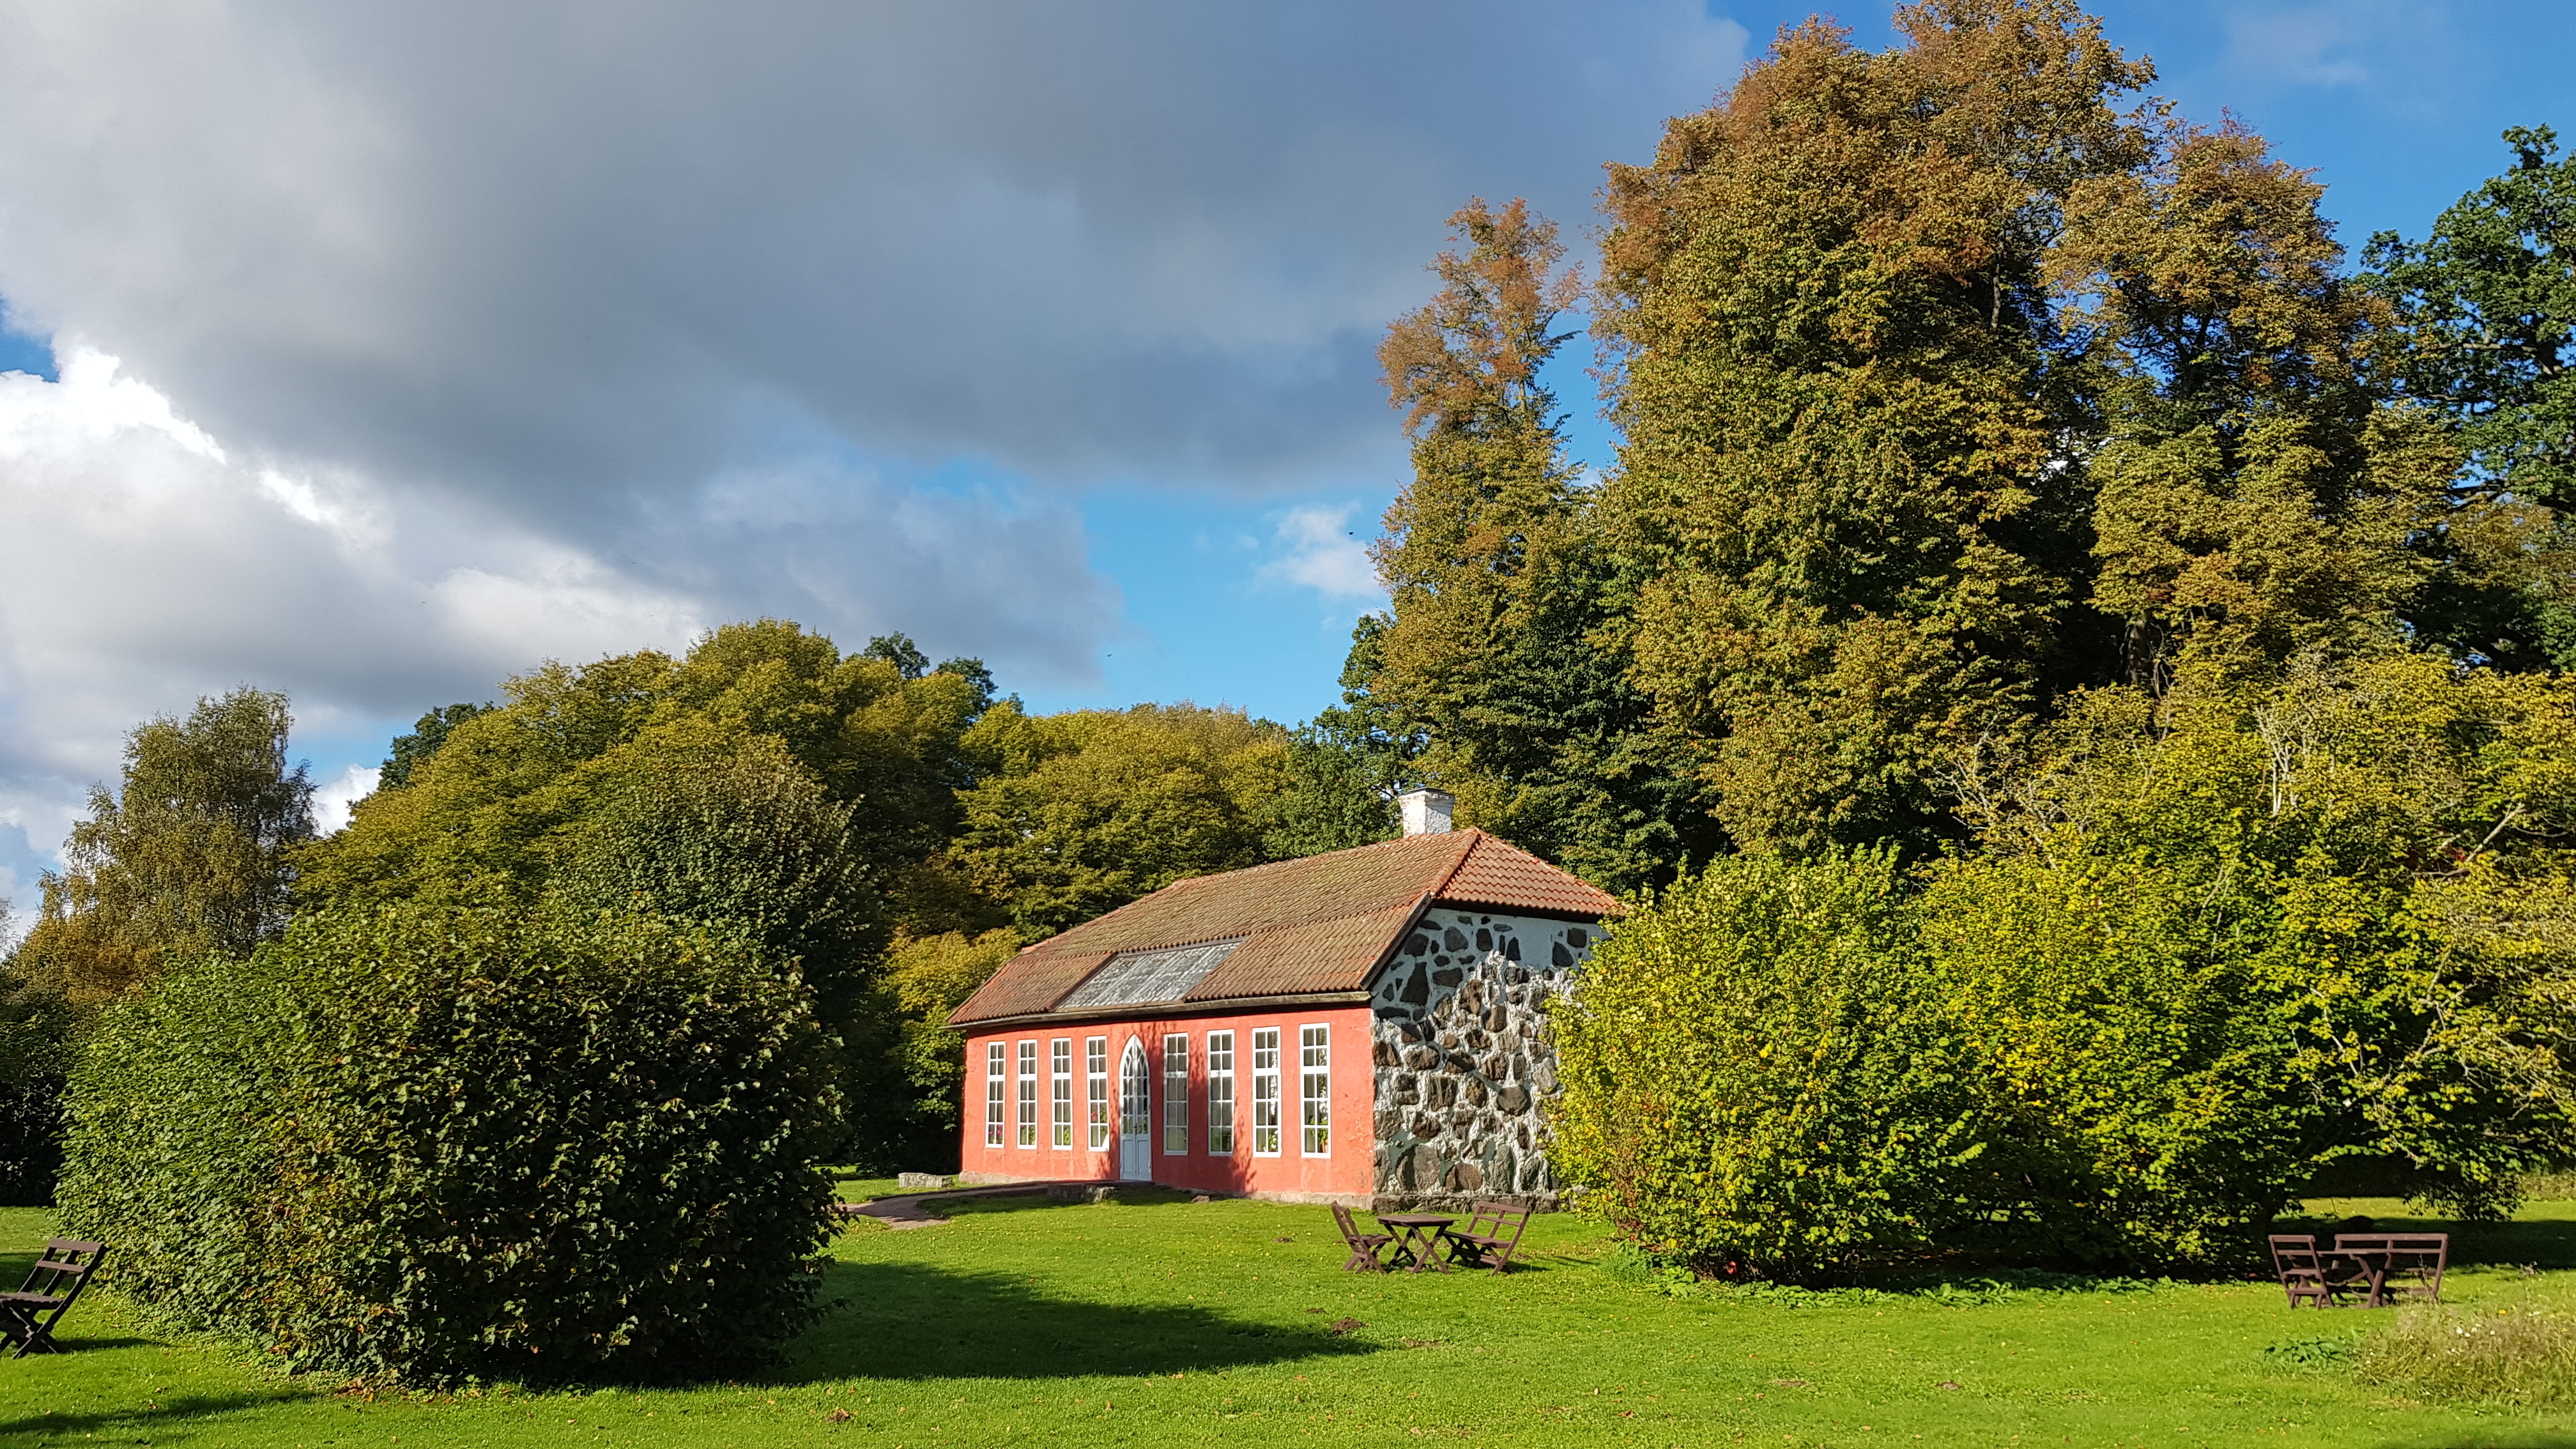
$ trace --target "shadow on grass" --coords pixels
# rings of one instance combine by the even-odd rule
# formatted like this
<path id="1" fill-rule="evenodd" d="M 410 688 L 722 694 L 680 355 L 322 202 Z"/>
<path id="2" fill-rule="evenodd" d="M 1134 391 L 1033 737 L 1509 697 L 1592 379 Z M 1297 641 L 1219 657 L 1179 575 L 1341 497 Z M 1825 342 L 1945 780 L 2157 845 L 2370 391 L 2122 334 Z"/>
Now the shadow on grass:
<path id="1" fill-rule="evenodd" d="M 1176 1189 L 1146 1186 L 1119 1186 L 1102 1184 L 1113 1188 L 1114 1196 L 1104 1203 L 1070 1202 L 1048 1196 L 1044 1190 L 1005 1190 L 925 1198 L 921 1205 L 941 1217 L 996 1215 L 1043 1209 L 1078 1209 L 1178 1205 L 1191 1205 L 1196 1194 Z"/>
<path id="2" fill-rule="evenodd" d="M 2483 1223 L 2383 1215 L 2373 1218 L 2374 1229 L 2385 1232 L 2442 1232 L 2450 1234 L 2450 1267 L 2495 1267 L 2528 1265 L 2543 1269 L 2576 1269 L 2576 1220 L 2548 1220 Z M 2338 1227 L 2337 1221 L 2322 1219 L 2283 1220 L 2275 1232 L 2317 1232 L 2321 1242 Z M 2576 1443 L 2574 1438 L 2556 1442 Z"/>
<path id="3" fill-rule="evenodd" d="M 775 1377 L 786 1383 L 851 1378 L 1044 1377 L 1162 1375 L 1372 1352 L 1372 1346 L 1330 1333 L 1324 1325 L 1276 1325 L 1240 1319 L 1192 1304 L 1114 1305 L 1047 1295 L 1006 1274 L 949 1272 L 918 1265 L 838 1263 L 827 1269 L 822 1296 L 829 1316 L 788 1347 L 788 1365 Z"/>
<path id="4" fill-rule="evenodd" d="M 2428 1439 L 2380 1439 L 2379 1449 L 2576 1449 L 2576 1434 L 2562 1434 L 2554 1428 L 2448 1428 Z"/>
<path id="5" fill-rule="evenodd" d="M 35 1436 L 48 1440 L 95 1435 L 112 1429 L 120 1438 L 131 1432 L 139 1439 L 153 1438 L 156 1432 L 182 1427 L 187 1421 L 217 1418 L 306 1397 L 292 1392 L 277 1392 L 192 1396 L 175 1396 L 148 1409 L 76 1413 L 38 1413 L 0 1419 L 0 1441 L 12 1441 L 18 1436 Z"/>

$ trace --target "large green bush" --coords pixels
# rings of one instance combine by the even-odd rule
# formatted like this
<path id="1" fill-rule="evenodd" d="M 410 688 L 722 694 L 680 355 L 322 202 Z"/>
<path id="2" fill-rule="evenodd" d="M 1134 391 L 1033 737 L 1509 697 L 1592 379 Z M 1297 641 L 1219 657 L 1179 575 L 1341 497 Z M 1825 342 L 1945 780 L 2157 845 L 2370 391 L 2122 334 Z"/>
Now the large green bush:
<path id="1" fill-rule="evenodd" d="M 207 959 L 110 1012 L 72 1075 L 68 1160 L 59 1198 L 68 1229 L 113 1243 L 112 1277 L 174 1322 L 255 1342 L 298 1364 L 393 1379 L 647 1377 L 706 1372 L 758 1360 L 810 1319 L 831 1193 L 816 1156 L 838 1127 L 809 993 L 739 938 L 644 916 L 407 905 L 306 918 L 248 959 Z"/>
<path id="2" fill-rule="evenodd" d="M 2264 927 L 2231 892 L 2212 893 L 2135 863 L 2025 858 L 1943 862 L 1915 904 L 1914 921 L 1940 982 L 1960 1066 L 1982 1102 L 1988 1149 L 1959 1184 L 1966 1202 L 1954 1226 L 1964 1244 L 1985 1250 L 2093 1262 L 2223 1258 L 2296 1197 L 2331 1129 L 2300 1071 L 2303 976 L 2264 947 Z"/>
<path id="3" fill-rule="evenodd" d="M 1553 1161 L 1591 1210 L 1655 1254 L 1712 1272 L 1800 1281 L 1833 1275 L 1866 1258 L 1922 1242 L 1943 1220 L 1974 1135 L 1931 981 L 1901 945 L 1904 914 L 1889 853 L 1864 852 L 1801 865 L 1763 854 L 1722 858 L 1615 927 L 1590 960 L 1579 989 L 1551 1014 L 1565 1088 L 1554 1115 Z"/>

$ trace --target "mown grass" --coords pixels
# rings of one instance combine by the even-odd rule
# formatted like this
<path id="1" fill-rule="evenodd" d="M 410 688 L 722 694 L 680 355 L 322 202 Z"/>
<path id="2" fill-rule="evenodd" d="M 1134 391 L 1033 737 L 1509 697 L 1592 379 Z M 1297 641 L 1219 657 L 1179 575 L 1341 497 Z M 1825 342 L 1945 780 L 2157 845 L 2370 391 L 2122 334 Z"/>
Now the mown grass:
<path id="1" fill-rule="evenodd" d="M 2355 1311 L 2291 1313 L 2271 1283 L 1926 1281 L 1917 1291 L 1824 1294 L 1673 1291 L 1573 1218 L 1536 1219 L 1514 1275 L 1349 1276 L 1324 1210 L 1227 1201 L 1196 1205 L 1159 1196 L 1112 1205 L 1049 1205 L 1041 1198 L 967 1199 L 947 1227 L 849 1233 L 836 1241 L 827 1294 L 836 1306 L 775 1374 L 754 1382 L 639 1392 L 625 1387 L 404 1397 L 285 1377 L 237 1349 L 158 1333 L 109 1294 L 84 1303 L 64 1327 L 76 1354 L 0 1363 L 0 1444 L 341 1445 L 844 1444 L 911 1448 L 1019 1444 L 1739 1444 L 2532 1446 L 2576 1443 L 2553 1410 L 2424 1402 L 2422 1394 L 2363 1382 L 2346 1359 L 2354 1335 L 2395 1320 Z M 2519 1223 L 2468 1235 L 2444 1296 L 2467 1315 L 2576 1291 L 2576 1203 L 2536 1204 Z M 17 1272 L 49 1226 L 44 1213 L 0 1211 L 0 1274 Z M 2360 1210 L 2395 1221 L 2394 1203 L 2365 1203 Z"/>

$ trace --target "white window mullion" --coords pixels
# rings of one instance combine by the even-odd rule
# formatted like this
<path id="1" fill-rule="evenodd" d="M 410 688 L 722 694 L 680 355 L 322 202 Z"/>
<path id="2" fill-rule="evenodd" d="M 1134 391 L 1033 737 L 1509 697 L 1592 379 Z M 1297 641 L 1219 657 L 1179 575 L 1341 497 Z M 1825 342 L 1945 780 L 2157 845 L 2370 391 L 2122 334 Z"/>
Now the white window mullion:
<path id="1" fill-rule="evenodd" d="M 1035 1148 L 1038 1140 L 1037 1107 L 1037 1043 L 1032 1040 L 1018 1042 L 1017 1059 L 1017 1145 L 1021 1148 Z"/>
<path id="2" fill-rule="evenodd" d="M 1301 1154 L 1310 1157 L 1330 1156 L 1330 1085 L 1329 1028 L 1325 1024 L 1301 1026 Z"/>
<path id="3" fill-rule="evenodd" d="M 1235 1125 L 1234 1032 L 1209 1032 L 1206 1048 L 1208 1153 L 1215 1156 L 1231 1156 L 1234 1151 Z"/>
<path id="4" fill-rule="evenodd" d="M 1281 1150 L 1281 1073 L 1280 1028 L 1264 1028 L 1253 1031 L 1253 1097 L 1252 1146 L 1255 1157 L 1278 1156 Z"/>
<path id="5" fill-rule="evenodd" d="M 1006 1046 L 998 1041 L 987 1044 L 985 1067 L 985 1146 L 1000 1147 L 1004 1145 L 1004 1114 L 1006 1059 Z"/>
<path id="6" fill-rule="evenodd" d="M 1073 1114 L 1071 1090 L 1071 1043 L 1069 1039 L 1055 1039 L 1050 1043 L 1051 1089 L 1051 1137 L 1053 1148 L 1069 1151 L 1073 1144 Z"/>
<path id="7" fill-rule="evenodd" d="M 1187 1155 L 1189 1143 L 1189 1038 L 1184 1035 L 1170 1035 L 1163 1038 L 1164 1066 L 1163 1149 L 1164 1155 Z"/>
<path id="8" fill-rule="evenodd" d="M 1088 1119 L 1088 1143 L 1091 1151 L 1101 1151 L 1108 1148 L 1111 1128 L 1106 1055 L 1106 1037 L 1091 1037 L 1085 1042 L 1086 1100 Z"/>

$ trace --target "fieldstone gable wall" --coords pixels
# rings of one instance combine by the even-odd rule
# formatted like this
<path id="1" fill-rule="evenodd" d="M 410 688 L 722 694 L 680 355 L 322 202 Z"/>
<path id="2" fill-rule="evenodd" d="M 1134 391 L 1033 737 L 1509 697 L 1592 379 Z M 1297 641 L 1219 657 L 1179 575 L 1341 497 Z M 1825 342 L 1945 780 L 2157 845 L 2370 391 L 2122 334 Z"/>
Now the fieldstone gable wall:
<path id="1" fill-rule="evenodd" d="M 1554 920 L 1434 908 L 1400 946 L 1373 990 L 1374 1193 L 1380 1208 L 1463 1206 L 1474 1200 L 1502 1198 L 1553 1207 L 1558 1190 L 1545 1157 L 1541 1105 L 1559 1090 L 1552 1049 L 1545 1035 L 1544 1001 L 1564 989 L 1598 934 L 1593 927 Z"/>

